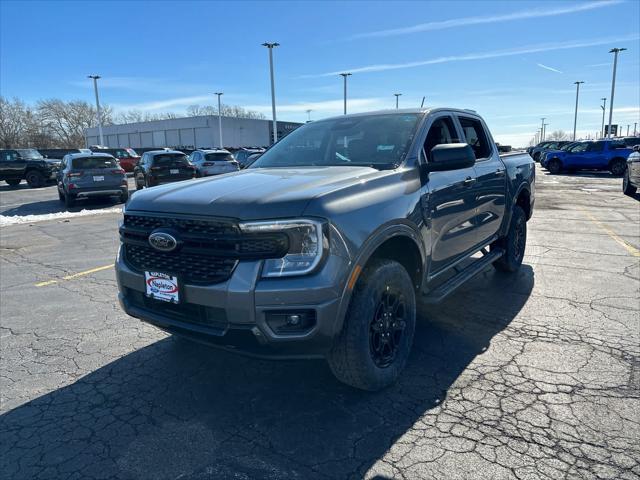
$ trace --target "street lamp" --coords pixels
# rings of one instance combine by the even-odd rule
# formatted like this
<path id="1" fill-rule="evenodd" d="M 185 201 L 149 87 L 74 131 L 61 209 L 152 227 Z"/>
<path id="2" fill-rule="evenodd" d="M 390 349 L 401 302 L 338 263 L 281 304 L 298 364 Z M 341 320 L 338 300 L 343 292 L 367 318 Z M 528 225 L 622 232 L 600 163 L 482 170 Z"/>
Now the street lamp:
<path id="1" fill-rule="evenodd" d="M 403 95 L 401 94 L 403 93 L 394 93 L 394 94 L 396 98 L 396 109 L 400 108 L 399 107 L 399 96 Z"/>
<path id="2" fill-rule="evenodd" d="M 223 92 L 216 92 L 213 94 L 217 95 L 218 105 L 218 116 L 219 138 L 219 145 L 222 150 L 223 147 L 222 132 L 221 111 L 221 97 L 223 94 Z"/>
<path id="3" fill-rule="evenodd" d="M 606 100 L 608 100 L 604 97 L 603 97 L 600 99 L 604 102 L 603 103 L 600 107 L 602 110 L 602 118 L 601 137 L 599 138 L 604 138 L 604 133 L 605 135 L 604 128 L 605 117 L 606 105 Z"/>
<path id="4" fill-rule="evenodd" d="M 541 141 L 544 141 L 544 121 L 546 117 L 542 117 L 541 119 L 542 123 L 541 132 Z"/>
<path id="5" fill-rule="evenodd" d="M 353 75 L 350 73 L 347 72 L 343 73 L 338 74 L 343 77 L 344 89 L 344 106 L 343 110 L 345 116 L 347 113 L 347 77 Z"/>
<path id="6" fill-rule="evenodd" d="M 577 81 L 573 83 L 576 85 L 576 100 L 575 107 L 574 122 L 573 137 L 573 141 L 577 140 L 576 139 L 577 116 L 578 107 L 579 89 L 580 84 L 586 83 L 583 81 Z"/>
<path id="7" fill-rule="evenodd" d="M 621 52 L 626 50 L 626 48 L 612 48 L 609 53 L 614 53 L 614 58 L 613 71 L 611 92 L 609 108 L 609 114 L 608 133 L 607 137 L 611 138 L 612 117 L 613 111 L 614 96 L 615 90 L 615 85 L 617 65 L 618 54 Z"/>
<path id="8" fill-rule="evenodd" d="M 276 42 L 266 42 L 261 45 L 268 48 L 269 52 L 270 77 L 271 87 L 272 106 L 273 128 L 273 143 L 277 143 L 277 126 L 276 117 L 275 94 L 274 76 L 273 61 L 273 56 L 272 52 L 274 47 L 278 47 L 280 44 Z"/>
<path id="9" fill-rule="evenodd" d="M 99 75 L 90 75 L 86 77 L 92 79 L 93 79 L 94 88 L 96 104 L 97 117 L 99 136 L 100 145 L 104 147 L 104 140 L 102 126 L 101 112 L 100 108 L 98 90 L 97 84 L 97 80 L 101 78 Z"/>
<path id="10" fill-rule="evenodd" d="M 307 109 L 306 112 L 308 116 L 308 121 L 311 121 L 310 114 L 312 111 L 311 109 Z"/>

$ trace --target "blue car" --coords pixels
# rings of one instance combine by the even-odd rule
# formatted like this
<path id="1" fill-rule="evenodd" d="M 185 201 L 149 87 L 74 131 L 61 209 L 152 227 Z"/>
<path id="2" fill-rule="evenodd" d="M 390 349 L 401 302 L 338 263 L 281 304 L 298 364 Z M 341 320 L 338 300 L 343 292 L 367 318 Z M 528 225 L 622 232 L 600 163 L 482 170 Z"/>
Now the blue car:
<path id="1" fill-rule="evenodd" d="M 608 170 L 614 175 L 619 176 L 623 175 L 626 169 L 626 159 L 632 152 L 631 148 L 626 145 L 623 141 L 619 140 L 607 140 L 584 142 L 566 151 L 561 150 L 550 152 L 545 156 L 543 167 L 547 168 L 551 174 L 556 174 L 560 173 L 564 170 Z"/>

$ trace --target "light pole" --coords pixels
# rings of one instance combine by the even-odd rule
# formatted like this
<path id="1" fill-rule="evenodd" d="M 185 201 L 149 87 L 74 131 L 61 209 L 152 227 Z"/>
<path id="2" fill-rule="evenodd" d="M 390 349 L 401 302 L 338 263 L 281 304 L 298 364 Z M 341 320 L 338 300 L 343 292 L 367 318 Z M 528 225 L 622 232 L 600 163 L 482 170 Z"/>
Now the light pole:
<path id="1" fill-rule="evenodd" d="M 542 123 L 541 132 L 541 141 L 544 141 L 544 121 L 546 117 L 542 117 L 541 119 Z"/>
<path id="2" fill-rule="evenodd" d="M 626 136 L 629 136 L 629 132 L 630 126 L 628 123 L 627 128 Z"/>
<path id="3" fill-rule="evenodd" d="M 578 108 L 579 88 L 580 84 L 585 83 L 584 81 L 577 81 L 573 83 L 576 85 L 576 100 L 575 107 L 574 122 L 573 137 L 573 141 L 575 141 L 576 137 L 577 117 Z"/>
<path id="4" fill-rule="evenodd" d="M 637 122 L 634 122 L 634 137 L 637 133 Z"/>
<path id="5" fill-rule="evenodd" d="M 93 79 L 94 88 L 96 104 L 98 126 L 100 146 L 104 146 L 104 140 L 102 126 L 101 111 L 99 101 L 98 89 L 97 84 L 97 80 L 101 78 L 99 75 L 89 75 L 87 78 Z"/>
<path id="6" fill-rule="evenodd" d="M 546 136 L 546 128 L 549 124 L 547 123 L 543 123 L 542 130 L 542 135 L 543 141 L 545 140 Z"/>
<path id="7" fill-rule="evenodd" d="M 602 110 L 602 121 L 601 134 L 601 138 L 604 138 L 604 133 L 605 135 L 604 128 L 605 117 L 606 107 L 606 100 L 608 100 L 604 97 L 600 99 L 604 102 L 603 103 L 600 107 Z"/>
<path id="8" fill-rule="evenodd" d="M 347 77 L 352 75 L 351 73 L 347 72 L 343 73 L 338 74 L 343 77 L 344 91 L 343 97 L 344 99 L 344 103 L 343 112 L 345 116 L 347 113 Z"/>
<path id="9" fill-rule="evenodd" d="M 403 95 L 401 94 L 403 93 L 394 93 L 394 95 L 396 98 L 396 109 L 400 108 L 399 107 L 399 96 Z"/>
<path id="10" fill-rule="evenodd" d="M 608 133 L 607 137 L 611 139 L 611 132 L 612 120 L 614 97 L 615 89 L 615 85 L 617 65 L 617 61 L 619 52 L 625 51 L 627 48 L 612 48 L 609 53 L 614 53 L 614 58 L 613 71 L 611 92 L 609 108 L 609 114 Z"/>
<path id="11" fill-rule="evenodd" d="M 273 127 L 273 143 L 277 143 L 277 126 L 276 117 L 275 94 L 274 74 L 273 63 L 273 48 L 279 46 L 280 44 L 276 42 L 266 42 L 261 45 L 269 49 L 270 80 L 271 86 L 272 107 Z"/>
<path id="12" fill-rule="evenodd" d="M 219 138 L 219 145 L 222 150 L 223 147 L 222 132 L 221 111 L 221 97 L 223 94 L 223 92 L 216 92 L 213 94 L 217 95 L 218 105 L 218 116 Z"/>
<path id="13" fill-rule="evenodd" d="M 310 109 L 306 110 L 306 112 L 308 116 L 308 120 L 309 122 L 311 121 L 310 114 L 312 111 L 313 110 Z"/>

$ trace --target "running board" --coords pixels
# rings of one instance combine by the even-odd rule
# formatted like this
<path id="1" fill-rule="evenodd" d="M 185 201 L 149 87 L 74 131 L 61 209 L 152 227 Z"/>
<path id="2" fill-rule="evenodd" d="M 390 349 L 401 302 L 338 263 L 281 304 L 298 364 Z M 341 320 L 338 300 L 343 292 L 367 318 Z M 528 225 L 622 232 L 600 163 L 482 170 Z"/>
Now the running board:
<path id="1" fill-rule="evenodd" d="M 440 302 L 471 278 L 484 270 L 488 266 L 503 256 L 505 251 L 501 249 L 494 249 L 487 254 L 485 249 L 483 257 L 475 261 L 438 287 L 422 296 L 422 301 L 426 304 L 435 304 Z"/>

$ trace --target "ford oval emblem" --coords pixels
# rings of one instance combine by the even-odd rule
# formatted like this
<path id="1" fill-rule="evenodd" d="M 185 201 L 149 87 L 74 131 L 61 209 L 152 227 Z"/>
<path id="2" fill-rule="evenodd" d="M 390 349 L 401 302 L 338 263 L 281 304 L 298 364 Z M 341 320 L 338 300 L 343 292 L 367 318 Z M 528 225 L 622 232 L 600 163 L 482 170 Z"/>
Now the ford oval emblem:
<path id="1" fill-rule="evenodd" d="M 178 239 L 171 234 L 167 232 L 161 231 L 157 231 L 150 234 L 148 241 L 151 246 L 157 250 L 164 252 L 170 252 L 176 249 L 178 245 Z"/>

